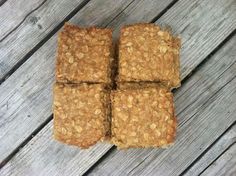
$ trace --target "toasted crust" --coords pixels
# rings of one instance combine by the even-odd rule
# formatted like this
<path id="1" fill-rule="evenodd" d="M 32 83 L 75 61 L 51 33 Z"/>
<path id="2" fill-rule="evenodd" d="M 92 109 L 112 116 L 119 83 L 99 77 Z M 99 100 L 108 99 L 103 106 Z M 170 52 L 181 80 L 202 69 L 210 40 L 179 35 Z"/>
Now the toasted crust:
<path id="1" fill-rule="evenodd" d="M 89 82 L 106 83 L 110 83 L 111 79 L 111 58 L 113 57 L 112 36 L 112 29 L 104 29 L 92 27 L 86 28 L 80 28 L 76 26 L 66 23 L 62 31 L 59 35 L 58 42 L 58 49 L 56 69 L 56 81 L 64 83 L 72 82 L 74 83 Z"/>
<path id="2" fill-rule="evenodd" d="M 143 148 L 152 147 L 165 147 L 173 143 L 175 138 L 176 132 L 176 118 L 174 115 L 173 94 L 166 88 L 157 86 L 157 87 L 144 88 L 128 89 L 124 89 L 120 90 L 112 91 L 111 95 L 112 107 L 112 137 L 111 141 L 121 149 L 126 148 L 135 148 L 139 147 Z"/>
<path id="3" fill-rule="evenodd" d="M 154 24 L 137 24 L 133 25 L 126 26 L 121 29 L 119 47 L 119 69 L 118 82 L 137 81 L 135 82 L 144 81 L 158 81 L 165 82 L 168 87 L 172 88 L 180 86 L 180 77 L 179 68 L 180 64 L 179 61 L 180 39 L 171 35 L 167 30 L 161 30 L 160 27 Z"/>
<path id="4" fill-rule="evenodd" d="M 105 85 L 98 84 L 88 85 L 84 83 L 79 85 L 75 84 L 62 84 L 56 83 L 54 87 L 54 101 L 53 105 L 54 113 L 54 138 L 64 143 L 78 146 L 82 148 L 87 148 L 91 146 L 104 138 L 107 134 L 109 129 L 108 112 L 109 94 L 105 89 Z"/>

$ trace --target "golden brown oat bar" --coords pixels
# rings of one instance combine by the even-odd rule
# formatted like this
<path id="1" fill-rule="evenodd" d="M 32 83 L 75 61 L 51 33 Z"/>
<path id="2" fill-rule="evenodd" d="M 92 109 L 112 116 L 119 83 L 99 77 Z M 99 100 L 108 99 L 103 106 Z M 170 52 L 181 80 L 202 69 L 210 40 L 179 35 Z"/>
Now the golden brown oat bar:
<path id="1" fill-rule="evenodd" d="M 157 86 L 157 87 L 134 89 L 126 89 L 114 91 L 111 93 L 112 109 L 112 124 L 111 128 L 112 134 L 112 142 L 120 148 L 151 147 L 165 147 L 173 143 L 175 138 L 176 132 L 176 118 L 174 115 L 173 96 L 171 92 L 166 88 Z"/>
<path id="2" fill-rule="evenodd" d="M 56 69 L 56 80 L 63 83 L 70 82 L 76 83 L 85 82 L 91 82 L 108 83 L 110 82 L 111 66 L 111 58 L 113 54 L 112 39 L 112 29 L 104 29 L 92 27 L 88 28 L 80 28 L 76 26 L 68 24 L 65 25 L 62 31 L 59 35 L 58 42 L 58 51 Z"/>
<path id="3" fill-rule="evenodd" d="M 109 130 L 108 111 L 109 95 L 103 84 L 96 84 L 88 85 L 84 83 L 82 84 L 66 84 L 56 83 L 54 89 L 54 138 L 62 142 L 69 144 L 78 146 L 82 148 L 87 148 L 100 140 L 104 139 Z"/>
<path id="4" fill-rule="evenodd" d="M 118 80 L 119 82 L 136 81 L 157 81 L 166 82 L 169 87 L 178 87 L 180 84 L 179 61 L 180 39 L 172 36 L 168 31 L 162 30 L 155 24 L 136 24 L 134 25 L 126 26 L 121 29 L 119 49 L 119 71 Z"/>

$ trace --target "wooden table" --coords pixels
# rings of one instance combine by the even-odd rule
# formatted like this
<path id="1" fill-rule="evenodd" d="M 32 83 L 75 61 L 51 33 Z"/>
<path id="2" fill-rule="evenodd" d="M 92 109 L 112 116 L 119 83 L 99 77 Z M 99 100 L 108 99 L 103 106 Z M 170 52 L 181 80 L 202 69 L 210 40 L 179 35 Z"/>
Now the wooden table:
<path id="1" fill-rule="evenodd" d="M 112 175 L 159 175 L 163 176 L 170 175 L 236 175 L 236 0 L 230 0 L 172 0 L 90 0 L 0 0 L 0 157 L 1 167 L 0 176 L 11 175 L 49 176 L 60 175 L 97 175 L 101 176 Z M 181 71 L 182 87 L 174 91 L 176 112 L 178 119 L 178 133 L 175 145 L 167 149 L 142 149 L 118 150 L 110 144 L 99 144 L 87 150 L 83 150 L 59 143 L 52 138 L 52 87 L 54 80 L 54 70 L 57 39 L 57 35 L 65 21 L 84 26 L 93 25 L 114 28 L 116 38 L 121 25 L 139 22 L 151 22 L 172 27 L 174 33 L 180 35 L 182 39 L 181 62 Z"/>

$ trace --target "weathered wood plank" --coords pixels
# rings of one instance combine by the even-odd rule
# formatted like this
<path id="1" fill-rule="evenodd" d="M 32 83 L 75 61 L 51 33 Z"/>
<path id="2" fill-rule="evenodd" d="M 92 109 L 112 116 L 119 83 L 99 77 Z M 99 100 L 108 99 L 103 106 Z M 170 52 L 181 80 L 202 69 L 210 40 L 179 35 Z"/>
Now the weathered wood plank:
<path id="1" fill-rule="evenodd" d="M 7 80 L 0 86 L 0 91 L 4 92 L 4 94 L 0 95 L 0 114 L 2 117 L 0 121 L 1 126 L 0 131 L 1 145 L 8 146 L 10 147 L 0 150 L 1 161 L 3 159 L 29 135 L 36 128 L 41 124 L 51 115 L 52 91 L 52 84 L 54 80 L 54 64 L 56 49 L 56 36 L 54 36 L 42 47 L 26 62 Z M 121 10 L 121 6 L 125 8 L 123 1 L 116 1 L 116 8 L 112 2 L 100 0 L 86 5 L 72 20 L 73 23 L 83 25 L 96 24 L 102 26 L 106 26 L 110 21 L 105 20 L 115 17 L 114 11 L 118 12 L 117 8 Z M 156 9 L 152 9 L 155 13 L 159 13 L 161 9 L 159 7 L 166 7 L 170 1 L 161 1 L 156 3 Z M 145 13 L 139 14 L 135 13 L 135 17 L 140 18 L 144 15 L 149 16 L 150 21 L 154 17 L 154 13 L 150 11 L 145 11 Z M 150 5 L 155 5 L 152 3 L 148 3 L 135 10 L 140 11 L 144 10 L 141 8 L 146 8 Z M 45 162 L 53 162 L 57 164 L 59 160 L 47 160 L 46 158 Z M 136 2 L 133 6 L 139 6 Z M 138 2 L 143 4 L 143 0 Z M 153 0 L 145 1 L 146 2 L 150 2 Z M 132 4 L 128 7 L 133 7 Z M 104 9 L 107 12 L 104 14 Z"/>
<path id="2" fill-rule="evenodd" d="M 7 169 L 3 168 L 4 175 L 8 175 L 17 171 L 22 175 L 26 174 L 30 172 L 32 173 L 32 165 L 39 163 L 45 163 L 42 167 L 39 165 L 40 169 L 39 170 L 43 169 L 43 174 L 47 173 L 51 173 L 52 166 L 55 166 L 53 168 L 62 166 L 66 162 L 70 162 L 70 157 L 66 158 L 59 162 L 58 163 L 59 156 L 55 152 L 54 148 L 59 150 L 57 144 L 51 140 L 50 135 L 46 135 L 46 133 L 51 133 L 51 131 L 47 131 L 49 132 L 43 132 L 43 137 L 41 134 L 36 136 L 26 147 L 21 150 L 19 154 L 5 166 Z M 209 75 L 206 77 L 214 82 L 224 73 L 228 75 L 229 74 L 224 72 L 227 72 L 231 73 L 235 66 L 235 55 L 232 55 L 228 60 L 223 57 L 232 50 L 235 51 L 235 43 L 231 43 L 231 47 L 225 47 L 221 50 L 224 50 L 217 58 L 212 58 L 211 63 L 209 63 L 210 69 L 207 67 L 204 69 L 205 71 L 200 70 L 201 76 L 197 74 L 196 78 L 198 78 L 198 84 L 202 85 L 202 78 L 205 78 L 205 75 Z M 80 165 L 75 165 L 75 167 L 73 162 L 79 162 L 72 159 L 72 164 L 68 164 L 68 171 L 72 171 L 79 168 Z M 221 78 L 225 81 L 219 85 L 220 87 L 227 82 L 232 79 L 233 73 L 229 78 L 225 79 Z M 96 153 L 105 152 L 101 149 L 103 149 L 107 150 L 110 146 L 105 146 L 100 149 L 96 150 Z M 194 81 L 190 80 L 191 81 L 185 84 L 189 89 Z M 52 163 L 53 157 L 49 158 L 52 155 L 56 155 L 55 162 L 56 163 Z M 194 94 L 194 90 L 198 90 L 194 87 L 193 87 L 189 94 Z M 64 151 L 67 146 L 59 147 L 60 151 Z M 52 124 L 48 124 L 45 128 L 50 130 Z M 112 164 L 114 164 L 118 162 L 123 166 L 121 163 L 124 162 L 118 160 Z M 135 153 L 135 157 L 139 157 L 139 153 Z M 90 159 L 90 157 L 86 158 L 84 162 Z M 141 154 L 144 150 L 138 150 Z M 74 173 L 75 175 L 81 172 L 79 171 Z M 217 70 L 222 67 L 219 73 Z M 203 94 L 201 90 L 198 94 Z M 215 78 L 210 75 L 216 75 Z M 211 84 L 204 86 L 209 87 Z M 230 67 L 234 63 L 234 67 Z M 205 72 L 209 69 L 209 73 Z M 27 163 L 23 165 L 19 163 Z M 185 105 L 188 100 L 182 105 Z M 48 148 L 49 152 L 45 151 Z M 128 153 L 124 153 L 125 156 Z M 143 157 L 147 157 L 144 155 L 143 153 Z M 48 165 L 48 169 L 45 165 Z M 208 81 L 207 79 L 203 82 Z M 63 173 L 68 174 L 68 172 Z M 214 59 L 214 63 L 212 60 Z M 217 82 L 214 84 L 218 84 Z M 218 87 L 218 91 L 220 88 Z M 97 156 L 92 156 L 95 157 Z"/>
<path id="3" fill-rule="evenodd" d="M 9 146 L 5 148 L 1 148 L 0 153 L 0 162 L 7 156 L 28 136 L 42 123 L 51 115 L 52 91 L 52 86 L 54 79 L 54 71 L 56 48 L 56 34 L 28 60 L 20 69 L 1 85 L 0 92 L 5 92 L 0 95 L 0 146 Z M 116 1 L 115 6 L 111 1 L 105 2 L 100 0 L 95 2 L 91 2 L 80 11 L 72 18 L 71 22 L 80 24 L 81 25 L 87 25 L 89 21 L 93 24 L 102 24 L 105 19 L 111 18 L 116 15 L 114 12 L 119 13 L 122 8 L 125 8 L 128 2 L 124 3 L 123 1 Z M 97 16 L 102 17 L 104 18 L 97 18 Z"/>
<path id="4" fill-rule="evenodd" d="M 209 54 L 209 45 L 211 45 L 220 42 L 219 38 L 224 37 L 225 28 L 227 28 L 227 24 L 221 25 L 225 22 L 229 24 L 231 20 L 234 24 L 230 27 L 233 31 L 235 28 L 235 19 L 231 18 L 228 22 L 224 20 L 225 18 L 229 19 L 230 14 L 234 14 L 231 16 L 235 16 L 235 5 L 234 1 L 229 1 L 224 4 L 218 1 L 210 1 L 202 3 L 202 0 L 192 4 L 192 1 L 180 1 L 157 21 L 163 24 L 172 24 L 173 30 L 177 33 L 182 33 L 181 37 L 183 38 L 183 47 L 182 51 L 181 62 L 182 78 L 186 77 L 187 74 L 204 58 Z M 127 153 L 123 153 L 124 160 L 120 160 L 117 158 L 111 161 L 109 159 L 108 162 L 113 163 L 120 163 L 113 167 L 107 169 L 115 171 L 114 170 L 118 173 L 122 170 L 133 170 L 128 168 L 134 168 L 144 161 L 148 154 L 144 152 L 143 155 L 139 150 L 127 160 Z M 177 112 L 179 108 L 179 113 L 186 108 L 181 104 L 177 105 Z M 199 95 L 197 94 L 191 94 L 187 96 L 195 96 L 191 99 L 193 103 Z M 217 34 L 210 36 L 208 35 L 211 33 L 215 31 Z M 176 96 L 180 95 L 185 92 L 179 91 Z M 191 108 L 193 112 L 197 112 L 197 109 Z M 202 84 L 206 84 L 205 80 Z M 130 164 L 132 160 L 134 163 Z M 223 32 L 219 32 L 219 30 Z M 183 99 L 185 98 L 183 95 Z M 133 158 L 137 158 L 136 160 Z M 106 173 L 106 171 L 102 170 Z"/>
<path id="5" fill-rule="evenodd" d="M 236 94 L 236 36 L 233 37 L 216 55 L 204 64 L 181 88 L 177 90 L 176 94 L 182 95 L 175 98 L 176 112 L 179 124 L 177 138 L 175 145 L 165 150 L 161 149 L 136 149 L 125 151 L 114 150 L 106 159 L 97 166 L 91 174 L 98 175 L 108 175 L 112 173 L 112 175 L 163 175 L 161 176 L 179 175 L 207 148 L 233 123 L 236 121 L 235 112 L 236 114 L 236 106 L 235 102 Z"/>
<path id="6" fill-rule="evenodd" d="M 56 36 L 54 36 L 42 47 L 10 77 L 0 87 L 0 92 L 4 92 L 4 94 L 0 94 L 0 116 L 2 117 L 0 120 L 0 146 L 10 146 L 0 150 L 0 162 L 7 156 L 30 134 L 51 115 L 52 93 L 52 85 L 54 81 L 54 65 L 56 50 Z M 74 16 L 71 22 L 81 25 L 94 25 L 105 26 L 123 9 L 129 4 L 127 0 L 125 4 L 123 1 L 116 1 L 115 5 L 110 1 L 99 0 L 97 1 L 88 3 L 81 11 Z M 152 20 L 154 13 L 149 11 L 145 14 L 140 14 L 137 18 L 146 14 Z M 162 1 L 162 7 L 167 6 L 170 1 Z M 162 9 L 152 9 L 157 13 Z M 154 4 L 151 3 L 144 7 Z M 136 2 L 134 6 L 138 6 Z M 156 3 L 161 5 L 161 2 Z M 132 5 L 128 6 L 132 8 Z M 142 10 L 142 8 L 137 10 Z"/>
<path id="7" fill-rule="evenodd" d="M 205 176 L 232 176 L 236 175 L 236 143 L 233 144 L 235 145 L 233 145 L 219 158 L 202 174 L 200 175 Z"/>
<path id="8" fill-rule="evenodd" d="M 154 18 L 155 18 L 166 9 L 169 5 L 173 4 L 178 1 L 176 0 L 172 0 L 174 1 L 168 0 L 167 2 L 150 0 L 144 0 L 140 1 L 135 1 L 127 8 L 121 13 L 110 23 L 109 22 L 109 26 L 116 26 L 115 30 L 114 31 L 114 37 L 117 38 L 119 34 L 120 28 L 124 25 L 135 23 L 150 22 L 152 22 Z"/>
<path id="9" fill-rule="evenodd" d="M 54 140 L 52 140 L 52 121 L 46 127 L 37 134 L 37 136 L 30 141 L 31 144 L 27 147 L 24 148 L 20 151 L 29 157 L 23 159 L 23 158 L 19 160 L 13 165 L 4 169 L 0 170 L 0 175 L 4 176 L 11 175 L 35 175 L 39 176 L 65 175 L 69 176 L 70 175 L 80 175 L 81 172 L 85 172 L 87 168 L 91 166 L 93 162 L 90 160 L 96 160 L 100 158 L 106 152 L 110 145 L 111 144 L 98 144 L 88 150 L 78 150 L 78 148 L 61 144 Z M 56 164 L 52 162 L 45 162 L 48 161 L 61 161 Z M 17 168 L 25 168 L 21 170 Z M 82 159 L 86 157 L 86 160 Z M 45 157 L 40 157 L 43 155 Z M 63 155 L 63 159 L 61 158 Z M 32 169 L 35 168 L 36 170 Z"/>
<path id="10" fill-rule="evenodd" d="M 15 79 L 10 78 L 6 81 L 10 81 L 12 85 L 16 86 L 18 90 L 20 88 L 23 94 L 28 95 L 27 97 L 42 99 L 44 106 L 46 110 L 44 114 L 50 114 L 51 110 L 51 100 L 49 96 L 51 95 L 51 87 L 48 87 L 48 85 L 42 85 L 42 83 L 47 83 L 50 85 L 52 84 L 53 72 L 52 68 L 54 63 L 54 59 L 55 49 L 54 50 L 55 40 L 52 44 L 48 44 L 46 49 L 40 49 L 38 52 L 42 53 L 32 57 L 33 61 L 32 62 L 28 61 L 14 74 L 11 76 L 15 76 Z M 199 27 L 202 27 L 200 31 L 208 32 L 209 34 L 207 43 L 212 43 L 206 46 L 210 47 L 209 52 L 210 52 L 218 45 L 212 41 L 214 41 L 215 35 L 219 35 L 224 32 L 225 36 L 231 31 L 231 27 L 227 28 L 228 23 L 227 26 L 224 22 L 220 29 L 222 30 L 216 30 L 215 33 L 213 28 L 209 28 L 205 25 Z M 30 86 L 35 85 L 34 90 L 29 94 L 21 88 L 22 82 L 18 84 L 14 84 L 14 80 L 19 77 L 20 77 L 26 81 L 27 77 L 22 78 L 20 73 L 23 73 L 19 70 L 27 68 L 29 69 L 29 73 L 34 72 L 33 76 L 28 77 L 28 82 L 26 83 L 29 88 L 33 88 Z M 37 120 L 37 122 L 34 121 L 32 122 L 28 120 L 28 125 L 36 126 L 44 121 L 46 117 L 41 114 L 38 116 L 35 112 L 32 120 Z M 10 161 L 8 165 L 4 168 L 9 167 L 14 168 L 14 160 L 23 159 L 24 161 L 24 157 L 19 153 L 14 159 Z M 192 42 L 196 44 L 196 46 L 200 47 L 202 43 L 201 41 L 195 42 L 198 39 L 194 38 L 191 38 Z M 9 98 L 11 93 L 14 89 L 8 90 L 6 84 L 4 84 L 4 89 L 7 93 Z M 36 104 L 30 104 L 30 107 L 34 107 L 32 109 L 39 108 L 38 112 L 42 111 L 41 107 Z M 42 70 L 38 73 L 39 68 L 37 68 L 37 73 L 32 66 L 36 63 L 41 68 L 42 66 Z M 47 160 L 46 158 L 45 162 L 50 162 L 49 166 L 51 163 L 56 164 L 60 163 L 59 159 L 55 161 Z M 189 25 L 194 27 L 195 23 L 194 19 L 185 22 L 189 24 Z M 31 171 L 39 172 L 39 170 L 32 168 L 31 167 Z M 217 23 L 217 19 L 214 20 L 208 22 Z M 193 60 L 201 56 L 196 54 Z M 45 153 L 39 157 L 44 157 L 44 155 L 50 155 L 47 153 Z M 22 107 L 18 106 L 19 111 L 23 110 Z M 39 61 L 41 57 L 44 58 L 45 56 L 45 60 Z M 188 35 L 188 33 L 183 32 L 182 35 Z M 16 119 L 16 121 L 18 124 L 22 122 Z M 36 147 L 32 153 L 37 152 Z M 33 130 L 31 129 L 27 129 L 26 132 Z M 127 10 L 132 7 L 132 3 Z M 80 24 L 79 19 L 76 24 Z M 29 147 L 31 143 L 30 143 L 25 147 Z M 227 15 L 232 14 L 229 11 Z M 40 62 L 46 62 L 45 65 Z M 39 82 L 38 78 L 41 78 L 41 81 Z M 83 158 L 84 160 L 88 160 L 88 158 Z M 139 15 L 145 16 L 145 14 L 141 14 Z M 30 154 L 32 158 L 34 154 Z M 17 168 L 23 170 L 25 168 Z M 186 44 L 186 41 L 182 42 Z M 146 158 L 146 155 L 142 156 Z M 96 160 L 92 161 L 96 163 Z M 153 18 L 151 16 L 150 20 Z M 54 145 L 50 147 L 55 147 Z M 191 49 L 194 51 L 194 48 Z M 34 57 L 38 57 L 37 59 Z M 184 58 L 187 60 L 188 58 Z M 5 98 L 7 99 L 7 95 Z M 21 117 L 24 119 L 26 118 Z M 26 101 L 29 102 L 31 101 Z"/>
<path id="11" fill-rule="evenodd" d="M 43 5 L 45 2 L 45 0 L 34 0 L 28 1 L 24 0 L 20 1 L 16 0 L 11 0 L 4 3 L 4 4 L 0 9 L 0 41 L 10 33 L 15 28 L 30 14 L 36 9 Z"/>
<path id="12" fill-rule="evenodd" d="M 220 138 L 210 149 L 210 150 L 201 157 L 187 172 L 185 172 L 184 176 L 196 176 L 203 172 L 207 167 L 213 163 L 217 158 L 220 155 L 232 145 L 236 142 L 236 125 L 235 125 Z M 236 174 L 236 171 L 235 172 Z"/>
<path id="13" fill-rule="evenodd" d="M 224 40 L 225 36 L 230 34 L 236 27 L 236 2 L 233 0 L 226 0 L 223 2 L 220 0 L 189 0 L 191 1 L 180 0 L 160 18 L 157 22 L 158 24 L 167 25 L 171 25 L 174 33 L 180 34 L 183 43 L 181 59 L 181 77 L 184 78 L 211 52 L 212 45 L 216 46 L 220 44 Z"/>
<path id="14" fill-rule="evenodd" d="M 0 29 L 2 36 L 0 36 L 0 80 L 20 61 L 23 59 L 26 54 L 30 51 L 43 39 L 58 25 L 74 10 L 78 7 L 87 0 L 69 0 L 71 1 L 63 0 L 59 1 L 55 0 L 46 1 L 39 0 L 41 1 L 19 1 L 15 0 L 13 1 L 8 1 L 1 7 L 1 11 L 0 17 L 3 24 Z M 24 13 L 18 17 L 15 13 L 20 13 L 21 9 L 27 7 Z M 38 4 L 38 8 L 28 15 L 26 14 L 28 11 L 33 9 Z M 3 8 L 9 4 L 11 10 Z M 12 13 L 12 10 L 14 10 L 14 4 L 18 8 Z M 10 30 L 14 30 L 8 36 L 5 34 L 10 32 Z M 15 21 L 20 20 L 21 18 L 22 22 L 18 23 Z M 11 13 L 14 14 L 7 17 L 8 13 Z M 13 22 L 15 24 L 10 24 Z M 15 26 L 17 24 L 20 26 Z"/>

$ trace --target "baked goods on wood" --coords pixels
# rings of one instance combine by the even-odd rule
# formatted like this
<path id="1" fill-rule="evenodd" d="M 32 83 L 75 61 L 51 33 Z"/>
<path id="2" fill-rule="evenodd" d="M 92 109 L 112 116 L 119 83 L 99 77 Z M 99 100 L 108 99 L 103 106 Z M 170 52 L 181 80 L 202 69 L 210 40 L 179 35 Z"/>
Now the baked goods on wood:
<path id="1" fill-rule="evenodd" d="M 112 117 L 112 123 L 111 127 L 112 135 L 112 141 L 118 148 L 147 147 L 165 147 L 173 143 L 175 138 L 176 130 L 176 118 L 174 114 L 173 96 L 171 92 L 166 88 L 157 85 L 156 87 L 153 86 L 149 88 L 147 87 L 142 88 L 142 87 L 123 89 L 112 91 L 111 95 Z"/>
<path id="2" fill-rule="evenodd" d="M 85 82 L 108 83 L 110 82 L 111 68 L 111 58 L 113 57 L 112 38 L 112 29 L 103 28 L 105 29 L 92 27 L 86 28 L 82 28 L 69 24 L 65 24 L 62 31 L 59 35 L 58 42 L 58 49 L 56 69 L 56 81 L 65 83 L 69 82 L 78 83 Z"/>
<path id="3" fill-rule="evenodd" d="M 53 105 L 54 117 L 54 138 L 64 143 L 78 146 L 82 148 L 87 148 L 92 145 L 105 138 L 109 130 L 109 121 L 108 117 L 109 107 L 109 96 L 108 92 L 103 84 L 95 84 L 89 85 L 85 83 L 79 84 L 68 84 L 56 83 L 54 87 L 54 101 Z"/>
<path id="4" fill-rule="evenodd" d="M 119 62 L 118 67 L 119 69 L 118 82 L 124 82 L 133 81 L 137 82 L 142 81 L 159 81 L 165 83 L 168 87 L 172 88 L 180 86 L 179 59 L 180 39 L 172 36 L 169 31 L 161 30 L 157 25 L 153 24 L 137 24 L 133 25 L 124 26 L 121 30 L 120 34 L 119 49 Z"/>
<path id="5" fill-rule="evenodd" d="M 113 50 L 111 29 L 104 29 L 92 27 L 86 28 L 81 28 L 70 24 L 66 24 L 59 36 L 58 43 L 58 51 L 56 69 L 56 83 L 54 87 L 54 138 L 64 143 L 78 146 L 82 148 L 87 148 L 104 139 L 108 139 L 120 149 L 127 148 L 131 148 L 166 147 L 172 144 L 175 140 L 177 124 L 174 109 L 173 95 L 170 90 L 180 86 L 179 59 L 180 42 L 179 38 L 172 36 L 167 30 L 161 30 L 156 24 L 138 24 L 126 26 L 121 29 L 121 34 L 119 44 L 119 51 L 118 66 L 117 70 L 110 70 L 118 65 L 112 64 Z M 115 80 L 114 75 L 118 72 L 117 78 Z"/>

